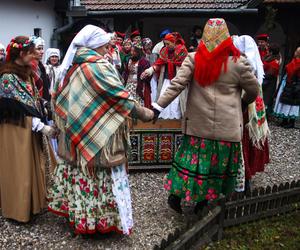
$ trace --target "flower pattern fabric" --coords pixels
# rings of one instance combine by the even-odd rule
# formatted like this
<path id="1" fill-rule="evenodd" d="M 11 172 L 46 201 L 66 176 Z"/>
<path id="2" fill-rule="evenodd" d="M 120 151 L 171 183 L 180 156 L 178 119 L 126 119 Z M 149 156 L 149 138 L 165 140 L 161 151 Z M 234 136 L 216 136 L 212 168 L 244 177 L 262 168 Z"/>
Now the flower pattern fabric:
<path id="1" fill-rule="evenodd" d="M 239 171 L 243 171 L 242 169 L 241 148 L 240 143 L 236 142 L 216 141 L 185 135 L 183 141 L 176 154 L 174 159 L 173 166 L 169 173 L 164 179 L 164 187 L 172 194 L 185 199 L 185 201 L 192 201 L 199 202 L 205 200 L 212 201 L 218 199 L 221 193 L 228 194 L 235 190 L 237 184 L 237 176 Z"/>
<path id="2" fill-rule="evenodd" d="M 81 171 L 81 168 L 61 163 L 56 168 L 54 176 L 54 184 L 50 190 L 48 210 L 54 213 L 68 218 L 70 224 L 74 227 L 75 233 L 80 234 L 90 234 L 98 232 L 103 233 L 114 231 L 120 233 L 129 234 L 133 224 L 132 219 L 131 201 L 128 180 L 125 167 L 121 166 L 110 169 L 97 169 L 94 177 L 88 176 Z M 113 191 L 117 188 L 118 192 Z"/>
<path id="3" fill-rule="evenodd" d="M 138 78 L 138 62 L 133 62 L 131 59 L 128 64 L 128 68 L 129 72 L 128 78 L 126 86 L 126 89 L 129 93 L 131 99 L 135 100 L 142 105 L 143 105 L 143 101 L 141 97 L 137 94 Z"/>
<path id="4" fill-rule="evenodd" d="M 4 98 L 13 99 L 19 102 L 35 109 L 39 108 L 36 101 L 37 95 L 37 91 L 33 86 L 31 82 L 26 82 L 20 79 L 17 75 L 13 74 L 3 74 L 0 79 L 0 98 Z"/>
<path id="5" fill-rule="evenodd" d="M 246 178 L 245 169 L 245 163 L 244 158 L 242 153 L 241 156 L 241 165 L 238 169 L 238 173 L 237 173 L 235 189 L 236 192 L 244 192 L 245 190 L 245 176 Z M 242 147 L 241 152 L 243 152 L 243 146 L 240 147 Z"/>

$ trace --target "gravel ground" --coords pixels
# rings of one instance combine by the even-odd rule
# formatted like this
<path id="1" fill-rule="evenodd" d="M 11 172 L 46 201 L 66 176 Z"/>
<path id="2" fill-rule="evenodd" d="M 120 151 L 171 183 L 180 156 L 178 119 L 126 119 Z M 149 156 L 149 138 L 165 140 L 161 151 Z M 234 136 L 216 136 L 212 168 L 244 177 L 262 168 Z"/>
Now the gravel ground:
<path id="1" fill-rule="evenodd" d="M 113 234 L 102 236 L 91 236 L 87 238 L 80 236 L 72 237 L 64 218 L 59 217 L 45 211 L 44 213 L 34 217 L 30 223 L 26 224 L 21 224 L 5 219 L 0 216 L 0 248 L 4 249 L 111 249 L 125 250 L 126 249 L 151 249 L 171 232 L 178 228 L 183 228 L 185 224 L 186 219 L 191 217 L 192 212 L 189 206 L 185 207 L 184 215 L 178 215 L 169 209 L 166 202 L 167 198 L 167 193 L 163 190 L 162 179 L 166 172 L 135 172 L 130 174 L 130 179 L 133 204 L 134 221 L 135 223 L 133 233 L 129 236 L 124 236 Z M 267 167 L 265 172 L 257 174 L 253 180 L 253 186 L 266 186 L 288 181 L 300 179 L 300 129 L 291 129 L 287 130 L 271 125 L 272 134 L 270 139 L 271 155 L 271 162 Z"/>
<path id="2" fill-rule="evenodd" d="M 295 180 L 300 180 L 300 122 L 297 123 L 297 129 L 283 129 L 277 126 L 275 126 L 273 121 L 270 126 L 271 133 L 269 141 L 270 143 L 270 163 L 266 167 L 264 173 L 258 173 L 254 176 L 253 181 L 253 186 L 263 186 L 278 184 L 288 182 Z"/>

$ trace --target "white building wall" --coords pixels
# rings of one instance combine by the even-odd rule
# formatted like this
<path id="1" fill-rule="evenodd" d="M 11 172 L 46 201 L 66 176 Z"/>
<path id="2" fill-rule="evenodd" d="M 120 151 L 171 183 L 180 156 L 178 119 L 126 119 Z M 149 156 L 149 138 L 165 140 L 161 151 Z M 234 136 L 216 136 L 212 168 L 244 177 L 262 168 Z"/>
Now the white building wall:
<path id="1" fill-rule="evenodd" d="M 6 46 L 10 41 L 14 37 L 20 35 L 25 35 L 29 36 L 34 34 L 34 28 L 40 28 L 42 31 L 42 36 L 45 41 L 45 48 L 48 48 L 50 45 L 50 40 L 53 33 L 53 29 L 57 28 L 58 23 L 56 15 L 54 9 L 54 0 L 32 1 L 34 0 L 0 0 L 0 43 L 2 43 Z"/>

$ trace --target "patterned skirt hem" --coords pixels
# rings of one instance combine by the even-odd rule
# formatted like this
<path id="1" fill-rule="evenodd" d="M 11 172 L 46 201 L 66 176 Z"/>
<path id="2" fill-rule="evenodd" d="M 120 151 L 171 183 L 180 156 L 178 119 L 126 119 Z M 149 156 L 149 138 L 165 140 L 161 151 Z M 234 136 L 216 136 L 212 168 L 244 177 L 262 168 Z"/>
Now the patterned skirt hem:
<path id="1" fill-rule="evenodd" d="M 98 232 L 98 233 L 102 234 L 106 234 L 112 232 L 113 232 L 124 235 L 123 234 L 125 233 L 116 226 L 110 226 L 109 228 L 103 229 L 98 228 L 94 230 L 88 230 L 90 229 L 84 230 L 76 229 L 75 227 L 74 233 L 78 235 L 80 234 L 84 235 L 89 234 L 94 234 Z M 69 218 L 69 214 L 67 213 L 55 210 L 48 206 L 48 211 L 54 214 L 62 217 Z M 69 224 L 73 229 L 75 223 L 73 222 L 69 222 Z M 129 229 L 129 236 L 132 232 L 132 229 Z"/>

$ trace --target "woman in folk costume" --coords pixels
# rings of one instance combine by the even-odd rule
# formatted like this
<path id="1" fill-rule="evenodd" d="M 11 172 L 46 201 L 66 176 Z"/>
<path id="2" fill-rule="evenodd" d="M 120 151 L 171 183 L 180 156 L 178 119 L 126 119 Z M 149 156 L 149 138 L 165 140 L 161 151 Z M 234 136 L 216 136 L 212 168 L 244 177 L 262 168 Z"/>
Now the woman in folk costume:
<path id="1" fill-rule="evenodd" d="M 274 111 L 274 115 L 278 117 L 283 118 L 281 125 L 285 128 L 294 128 L 295 124 L 295 119 L 300 119 L 300 47 L 298 47 L 295 52 L 294 57 L 289 64 L 286 65 L 286 74 L 283 79 L 277 96 Z"/>
<path id="2" fill-rule="evenodd" d="M 48 48 L 46 51 L 44 61 L 44 65 L 45 69 L 50 81 L 50 95 L 52 95 L 54 91 L 55 84 L 57 81 L 59 72 L 60 62 L 60 50 L 56 48 Z"/>
<path id="3" fill-rule="evenodd" d="M 108 45 L 108 50 L 106 55 L 105 56 L 108 61 L 113 65 L 117 68 L 115 69 L 121 70 L 121 63 L 120 52 L 118 46 L 116 45 L 117 41 L 117 37 L 115 33 L 111 33 L 110 36 L 110 41 Z"/>
<path id="4" fill-rule="evenodd" d="M 50 202 L 48 207 L 51 212 L 67 217 L 77 234 L 106 233 L 112 231 L 129 234 L 133 225 L 130 193 L 126 167 L 129 133 L 127 124 L 129 115 L 133 115 L 137 118 L 147 121 L 153 118 L 153 111 L 143 108 L 130 99 L 128 94 L 118 76 L 118 70 L 103 57 L 107 52 L 107 46 L 110 40 L 110 35 L 97 26 L 87 25 L 74 38 L 66 54 L 61 66 L 61 84 L 55 96 L 54 105 L 57 125 L 61 131 L 59 141 L 59 153 L 64 161 L 57 166 L 54 179 L 54 184 L 50 191 Z"/>
<path id="5" fill-rule="evenodd" d="M 122 50 L 122 45 L 125 38 L 125 35 L 127 34 L 120 32 L 116 31 L 115 33 L 116 35 L 116 45 L 121 53 Z"/>
<path id="6" fill-rule="evenodd" d="M 1 161 L 0 166 L 0 206 L 3 217 L 13 219 L 20 222 L 28 222 L 32 214 L 36 214 L 42 211 L 46 206 L 45 160 L 43 157 L 42 146 L 42 133 L 49 136 L 55 136 L 55 129 L 46 125 L 41 121 L 42 117 L 38 92 L 34 85 L 30 63 L 34 56 L 35 52 L 35 46 L 32 39 L 24 36 L 19 36 L 11 40 L 7 48 L 7 54 L 6 63 L 1 66 L 0 71 L 0 157 Z"/>
<path id="7" fill-rule="evenodd" d="M 224 19 L 210 19 L 205 26 L 202 38 L 196 52 L 189 53 L 171 84 L 160 97 L 157 102 L 152 104 L 155 112 L 155 118 L 186 88 L 188 88 L 187 109 L 182 120 L 183 142 L 176 153 L 172 167 L 165 180 L 164 188 L 170 192 L 168 203 L 175 211 L 182 213 L 181 204 L 181 199 L 197 202 L 195 212 L 209 201 L 217 200 L 221 194 L 227 195 L 234 191 L 237 181 L 238 170 L 242 167 L 241 160 L 241 145 L 243 125 L 242 102 L 248 104 L 254 101 L 259 91 L 258 83 L 246 58 L 241 56 L 239 50 L 234 46 Z M 245 93 L 241 100 L 241 93 L 243 89 Z"/>
<path id="8" fill-rule="evenodd" d="M 166 35 L 172 33 L 172 32 L 169 28 L 165 28 L 167 29 L 162 30 L 159 36 L 160 37 L 160 41 L 156 44 L 154 46 L 152 50 L 152 54 L 154 54 L 158 59 L 161 50 L 165 45 L 164 43 L 164 39 Z"/>
<path id="9" fill-rule="evenodd" d="M 160 52 L 160 56 L 153 65 L 149 68 L 143 73 L 142 78 L 150 77 L 155 71 L 158 80 L 156 84 L 151 84 L 152 101 L 154 101 L 165 92 L 165 91 L 170 85 L 171 80 L 175 77 L 176 73 L 177 72 L 188 53 L 186 48 L 184 44 L 176 44 L 177 42 L 176 37 L 172 34 L 167 34 L 164 39 L 165 46 Z M 182 110 L 179 96 L 178 98 L 177 96 L 170 105 L 165 109 L 160 114 L 159 118 L 166 119 L 181 119 L 182 115 Z"/>
<path id="10" fill-rule="evenodd" d="M 157 56 L 156 55 L 152 53 L 152 49 L 153 45 L 152 40 L 149 38 L 143 38 L 142 41 L 143 49 L 145 56 L 145 58 L 149 61 L 150 65 L 153 65 L 155 62 L 157 58 Z"/>
<path id="11" fill-rule="evenodd" d="M 54 92 L 57 87 L 57 83 L 60 67 L 60 53 L 59 49 L 53 48 L 48 48 L 46 51 L 44 61 L 44 65 L 46 72 L 47 75 L 50 81 L 50 87 L 49 91 L 51 96 L 53 96 Z M 58 155 L 57 154 L 58 148 L 57 139 L 51 139 L 51 142 L 52 148 L 56 158 L 58 159 Z M 49 125 L 53 125 L 53 118 L 51 114 L 47 117 L 49 118 L 48 123 Z"/>
<path id="12" fill-rule="evenodd" d="M 273 103 L 277 86 L 277 81 L 279 73 L 280 63 L 281 59 L 280 58 L 280 51 L 279 46 L 275 44 L 271 44 L 269 47 L 269 54 L 263 59 L 264 69 L 265 75 L 262 87 L 263 91 L 263 97 L 266 108 L 267 114 L 270 115 L 273 111 Z"/>
<path id="13" fill-rule="evenodd" d="M 244 161 L 245 171 L 246 187 L 249 187 L 251 178 L 258 172 L 263 172 L 266 164 L 269 164 L 269 147 L 267 138 L 269 134 L 269 129 L 266 117 L 266 112 L 262 92 L 262 84 L 264 76 L 264 72 L 263 65 L 258 48 L 253 38 L 247 35 L 233 37 L 234 45 L 246 56 L 248 61 L 249 61 L 258 80 L 260 91 L 259 89 L 259 94 L 254 102 L 248 105 L 243 112 L 244 123 L 244 127 L 242 144 Z M 244 189 L 239 186 L 239 190 Z"/>
<path id="14" fill-rule="evenodd" d="M 270 39 L 268 34 L 260 34 L 256 36 L 257 43 L 260 55 L 262 62 L 264 62 L 265 57 L 269 55 L 269 39 Z"/>
<path id="15" fill-rule="evenodd" d="M 128 38 L 126 39 L 125 39 L 122 45 L 122 51 L 120 53 L 121 65 L 121 69 L 120 73 L 123 74 L 124 72 L 125 67 L 129 60 L 131 56 L 132 41 Z"/>
<path id="16" fill-rule="evenodd" d="M 131 97 L 142 105 L 148 108 L 151 108 L 151 99 L 150 78 L 141 79 L 141 75 L 146 69 L 150 67 L 150 63 L 145 57 L 143 51 L 142 46 L 139 42 L 138 44 L 133 44 L 131 51 L 131 57 L 126 65 L 125 70 L 123 76 L 125 85 Z"/>
<path id="17" fill-rule="evenodd" d="M 135 30 L 131 33 L 130 37 L 133 43 L 140 43 L 142 39 L 141 36 L 140 32 L 139 30 Z"/>
<path id="18" fill-rule="evenodd" d="M 48 102 L 51 100 L 50 89 L 50 81 L 45 68 L 42 62 L 43 54 L 44 56 L 44 51 L 45 41 L 40 37 L 35 37 L 34 40 L 36 52 L 36 55 L 35 60 L 32 61 L 32 67 L 34 75 L 34 80 L 35 84 L 38 89 L 40 95 L 44 100 Z"/>

